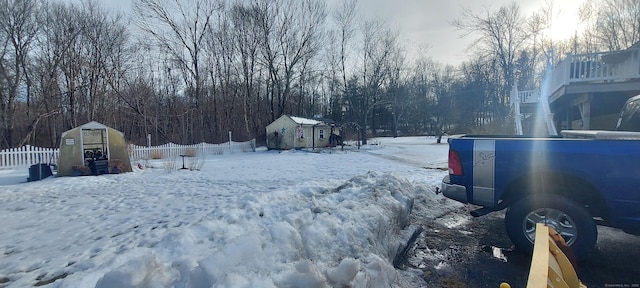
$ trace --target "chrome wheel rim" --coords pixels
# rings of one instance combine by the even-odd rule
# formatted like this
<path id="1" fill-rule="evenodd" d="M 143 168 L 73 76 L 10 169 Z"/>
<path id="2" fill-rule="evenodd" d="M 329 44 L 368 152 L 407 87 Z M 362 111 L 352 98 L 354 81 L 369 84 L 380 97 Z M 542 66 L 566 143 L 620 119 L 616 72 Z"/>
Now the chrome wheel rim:
<path id="1" fill-rule="evenodd" d="M 527 238 L 531 243 L 535 243 L 535 229 L 537 223 L 543 223 L 552 228 L 563 237 L 567 245 L 571 246 L 576 241 L 578 234 L 577 223 L 568 215 L 559 210 L 548 208 L 539 208 L 527 214 L 523 222 L 522 230 Z"/>

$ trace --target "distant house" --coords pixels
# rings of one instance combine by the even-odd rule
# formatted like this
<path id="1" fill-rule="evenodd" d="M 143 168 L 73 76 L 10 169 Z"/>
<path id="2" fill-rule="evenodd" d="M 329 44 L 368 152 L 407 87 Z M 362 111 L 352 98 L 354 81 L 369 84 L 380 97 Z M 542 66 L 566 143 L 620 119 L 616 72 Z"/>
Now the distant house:
<path id="1" fill-rule="evenodd" d="M 324 119 L 310 119 L 286 115 L 283 115 L 270 124 L 266 128 L 266 140 L 268 149 L 287 149 L 310 148 L 319 148 L 338 145 L 342 143 L 339 129 L 332 120 Z"/>

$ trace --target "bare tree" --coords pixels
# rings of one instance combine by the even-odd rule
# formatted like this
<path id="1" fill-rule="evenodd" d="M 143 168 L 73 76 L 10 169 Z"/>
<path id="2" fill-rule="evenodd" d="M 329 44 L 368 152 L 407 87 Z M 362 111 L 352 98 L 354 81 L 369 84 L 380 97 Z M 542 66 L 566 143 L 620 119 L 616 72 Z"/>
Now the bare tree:
<path id="1" fill-rule="evenodd" d="M 402 121 L 409 109 L 415 105 L 417 101 L 408 93 L 406 80 L 407 78 L 405 68 L 406 57 L 405 53 L 396 47 L 389 60 L 389 73 L 386 96 L 382 103 L 386 104 L 385 106 L 391 114 L 392 120 L 392 129 L 393 137 L 398 137 L 398 124 Z"/>
<path id="2" fill-rule="evenodd" d="M 110 124 L 116 124 L 118 103 L 111 94 L 111 83 L 114 79 L 122 76 L 123 48 L 127 40 L 124 26 L 119 16 L 111 17 L 96 1 L 88 0 L 79 4 L 43 3 L 38 18 L 39 32 L 35 40 L 36 48 L 33 53 L 31 69 L 35 84 L 32 95 L 32 115 L 25 127 L 20 145 L 30 142 L 47 142 L 50 147 L 57 143 L 59 133 L 84 121 L 95 120 L 105 121 L 111 115 L 113 120 Z M 41 129 L 39 124 L 47 117 L 46 126 Z M 38 135 L 44 135 L 46 139 L 37 140 Z"/>
<path id="3" fill-rule="evenodd" d="M 262 64 L 267 69 L 268 77 L 267 94 L 269 98 L 270 113 L 273 120 L 283 113 L 287 113 L 290 106 L 290 95 L 293 84 L 297 81 L 296 77 L 304 66 L 305 61 L 315 57 L 320 49 L 322 41 L 323 25 L 326 14 L 324 2 L 317 0 L 296 1 L 292 0 L 260 0 L 258 4 L 254 6 L 258 11 L 258 19 L 261 35 L 260 40 Z"/>
<path id="4" fill-rule="evenodd" d="M 347 85 L 348 88 L 345 96 L 345 100 L 352 118 L 361 128 L 363 144 L 367 144 L 367 132 L 368 128 L 376 125 L 370 125 L 370 120 L 374 121 L 371 114 L 378 105 L 385 104 L 380 102 L 383 92 L 383 87 L 389 76 L 392 58 L 393 53 L 398 51 L 398 35 L 389 29 L 383 21 L 379 20 L 365 22 L 362 27 L 361 58 L 362 59 L 361 66 L 356 68 L 358 74 L 356 82 Z M 355 89 L 349 86 L 356 85 L 361 82 L 361 89 Z"/>
<path id="5" fill-rule="evenodd" d="M 0 108 L 0 133 L 2 137 L 0 146 L 9 147 L 15 144 L 14 136 L 16 103 L 20 97 L 26 101 L 27 118 L 29 111 L 32 83 L 29 73 L 29 62 L 34 40 L 38 31 L 37 19 L 38 15 L 38 1 L 30 0 L 22 0 L 18 1 L 0 1 Z"/>
<path id="6" fill-rule="evenodd" d="M 521 13 L 518 5 L 515 2 L 507 6 L 502 6 L 496 12 L 491 11 L 486 7 L 482 13 L 475 13 L 471 10 L 465 9 L 461 18 L 454 21 L 453 24 L 456 28 L 464 32 L 463 36 L 467 36 L 476 33 L 478 38 L 475 42 L 475 47 L 478 47 L 480 53 L 486 57 L 496 58 L 504 80 L 504 89 L 501 97 L 498 98 L 499 106 L 496 113 L 505 115 L 508 98 L 508 92 L 515 83 L 516 79 L 514 73 L 518 53 L 526 46 L 531 35 L 524 25 L 527 23 Z"/>
<path id="7" fill-rule="evenodd" d="M 65 102 L 65 94 L 64 79 L 62 75 L 64 61 L 68 51 L 74 45 L 82 30 L 77 21 L 78 12 L 75 8 L 59 3 L 53 3 L 45 2 L 41 8 L 42 12 L 39 20 L 40 32 L 36 38 L 37 52 L 34 56 L 34 74 L 36 85 L 36 92 L 33 96 L 35 105 L 34 109 L 37 115 L 25 135 L 22 142 L 29 141 L 43 142 L 50 146 L 54 146 L 58 143 L 59 133 L 69 126 L 63 125 L 64 121 L 64 111 L 69 112 L 69 106 Z M 47 135 L 45 139 L 39 141 L 31 134 L 37 131 L 40 120 L 49 118 L 40 134 Z"/>
<path id="8" fill-rule="evenodd" d="M 597 25 L 598 9 L 598 5 L 596 1 L 587 0 L 579 9 L 579 19 L 586 28 L 580 37 L 574 37 L 572 53 L 583 53 L 597 51 L 603 48 L 598 39 Z"/>
<path id="9" fill-rule="evenodd" d="M 336 7 L 333 13 L 334 20 L 338 27 L 339 54 L 340 56 L 340 70 L 343 82 L 343 87 L 346 89 L 347 76 L 346 63 L 352 39 L 356 36 L 356 23 L 358 19 L 357 9 L 357 0 L 344 0 L 340 5 Z"/>
<path id="10" fill-rule="evenodd" d="M 118 86 L 112 84 L 117 83 L 115 78 L 124 76 L 123 66 L 126 59 L 127 35 L 126 28 L 120 15 L 111 16 L 108 11 L 101 7 L 96 0 L 88 0 L 83 3 L 79 21 L 85 25 L 80 35 L 82 42 L 78 47 L 82 65 L 78 71 L 82 87 L 80 91 L 84 108 L 83 115 L 85 121 L 101 119 L 117 127 L 122 117 L 118 117 L 117 102 L 113 92 Z"/>
<path id="11" fill-rule="evenodd" d="M 258 107 L 256 104 L 258 100 L 257 79 L 258 68 L 259 34 L 258 11 L 252 7 L 246 7 L 238 3 L 232 7 L 229 12 L 234 29 L 233 43 L 238 54 L 239 60 L 238 67 L 243 89 L 242 96 L 242 105 L 244 129 L 247 134 L 257 130 L 259 122 L 255 122 L 259 117 L 249 117 L 256 114 Z"/>
<path id="12" fill-rule="evenodd" d="M 64 17 L 58 20 L 66 23 L 58 33 L 62 34 L 65 41 L 69 41 L 69 45 L 67 49 L 63 50 L 60 63 L 60 87 L 64 100 L 60 105 L 65 111 L 65 123 L 64 128 L 67 129 L 77 126 L 88 120 L 87 113 L 89 107 L 86 88 L 89 82 L 85 80 L 88 73 L 86 66 L 90 60 L 86 54 L 86 30 L 89 24 L 90 19 L 80 6 L 72 4 L 65 8 L 67 10 L 57 16 Z"/>
<path id="13" fill-rule="evenodd" d="M 357 0 L 342 0 L 331 10 L 330 19 L 334 28 L 328 30 L 326 44 L 324 49 L 325 67 L 324 78 L 326 82 L 323 88 L 331 97 L 327 100 L 327 114 L 331 114 L 333 119 L 341 122 L 345 116 L 343 109 L 346 109 L 346 104 L 344 97 L 347 91 L 348 80 L 352 71 L 348 71 L 348 65 L 353 64 L 356 60 L 349 58 L 356 45 L 355 40 L 359 31 L 357 26 L 359 17 L 357 10 Z"/>
<path id="14" fill-rule="evenodd" d="M 499 68 L 496 59 L 488 59 L 479 54 L 471 60 L 463 62 L 459 70 L 462 74 L 460 77 L 460 83 L 455 91 L 454 100 L 454 108 L 452 112 L 460 114 L 452 116 L 457 124 L 457 130 L 466 133 L 473 131 L 480 133 L 478 129 L 485 129 L 481 131 L 496 134 L 508 132 L 502 128 L 508 126 L 505 121 L 494 121 L 498 117 L 503 117 L 495 114 L 496 108 L 497 98 L 503 91 L 503 80 L 500 73 L 495 73 Z M 492 126 L 481 128 L 482 125 L 492 124 Z"/>
<path id="15" fill-rule="evenodd" d="M 516 75 L 516 85 L 521 89 L 525 87 L 537 85 L 537 79 L 533 76 L 537 68 L 545 69 L 546 60 L 555 60 L 549 58 L 553 58 L 557 48 L 552 38 L 544 33 L 553 27 L 553 20 L 555 11 L 553 2 L 547 1 L 542 8 L 530 16 L 525 27 L 529 32 L 531 36 L 531 45 L 529 49 L 523 49 L 518 56 L 517 63 L 517 67 L 522 67 L 525 65 L 532 68 L 530 71 L 518 70 L 518 75 Z M 523 55 L 527 56 L 528 63 L 523 63 Z M 543 62 L 538 60 L 542 57 Z"/>
<path id="16" fill-rule="evenodd" d="M 606 0 L 599 3 L 599 11 L 597 19 L 596 31 L 599 42 L 609 50 L 613 51 L 625 49 L 640 41 L 640 1 L 636 0 Z"/>
<path id="17" fill-rule="evenodd" d="M 207 127 L 202 127 L 207 135 L 216 135 L 216 138 L 223 137 L 223 134 L 235 128 L 234 126 L 237 121 L 236 116 L 238 114 L 236 110 L 241 104 L 241 99 L 239 95 L 238 79 L 235 67 L 235 57 L 236 53 L 233 43 L 233 32 L 231 31 L 232 21 L 227 15 L 221 15 L 214 20 L 217 29 L 211 27 L 205 36 L 203 44 L 204 50 L 202 55 L 206 55 L 204 64 L 208 67 L 212 85 L 210 94 L 214 97 L 208 97 L 206 102 L 200 104 L 208 110 L 210 115 L 207 119 Z"/>
<path id="18" fill-rule="evenodd" d="M 410 115 L 411 122 L 417 125 L 416 130 L 421 132 L 434 133 L 433 129 L 430 127 L 432 122 L 432 102 L 428 99 L 431 89 L 433 71 L 435 70 L 436 62 L 427 55 L 425 46 L 420 49 L 419 55 L 412 65 L 408 87 L 411 98 L 414 102 L 413 108 L 411 117 Z"/>
<path id="19" fill-rule="evenodd" d="M 137 22 L 138 27 L 160 45 L 162 51 L 170 55 L 178 68 L 184 71 L 185 86 L 185 92 L 192 92 L 192 107 L 197 113 L 197 121 L 193 121 L 197 126 L 193 129 L 201 135 L 194 136 L 200 141 L 204 140 L 203 130 L 205 113 L 199 105 L 202 101 L 203 81 L 207 74 L 201 66 L 204 46 L 203 41 L 209 31 L 215 13 L 221 9 L 219 1 L 199 0 L 185 2 L 178 0 L 136 0 L 133 4 L 138 21 Z"/>
<path id="20" fill-rule="evenodd" d="M 445 132 L 445 125 L 451 122 L 453 114 L 453 99 L 456 80 L 455 70 L 453 66 L 449 65 L 444 66 L 436 65 L 433 72 L 430 97 L 433 102 L 434 109 L 433 113 L 437 139 L 437 143 L 441 143 L 442 136 Z"/>

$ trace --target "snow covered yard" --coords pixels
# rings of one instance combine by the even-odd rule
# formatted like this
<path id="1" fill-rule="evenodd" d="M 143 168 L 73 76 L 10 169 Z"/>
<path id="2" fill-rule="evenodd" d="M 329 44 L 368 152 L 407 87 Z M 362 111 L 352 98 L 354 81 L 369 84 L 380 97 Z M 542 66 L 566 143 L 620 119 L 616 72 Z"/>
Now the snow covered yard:
<path id="1" fill-rule="evenodd" d="M 330 153 L 312 153 L 304 151 L 263 151 L 222 155 L 209 155 L 200 171 L 179 170 L 169 172 L 156 162 L 156 168 L 115 175 L 49 178 L 40 181 L 25 183 L 27 171 L 0 171 L 0 254 L 0 287 L 27 287 L 38 285 L 53 287 L 340 287 L 416 287 L 420 282 L 419 271 L 403 271 L 394 269 L 392 261 L 420 221 L 432 219 L 461 205 L 433 193 L 445 174 L 448 146 L 426 137 L 380 138 L 359 150 L 342 151 L 335 149 Z"/>

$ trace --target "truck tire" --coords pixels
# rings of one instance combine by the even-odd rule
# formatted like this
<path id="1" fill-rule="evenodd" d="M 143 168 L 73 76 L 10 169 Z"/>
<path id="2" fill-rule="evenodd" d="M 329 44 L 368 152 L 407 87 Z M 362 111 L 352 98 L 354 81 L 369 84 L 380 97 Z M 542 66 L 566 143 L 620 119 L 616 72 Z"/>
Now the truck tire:
<path id="1" fill-rule="evenodd" d="M 590 215 L 583 206 L 569 199 L 555 195 L 541 195 L 539 196 L 527 197 L 516 202 L 508 208 L 505 217 L 505 225 L 507 234 L 517 249 L 532 255 L 535 238 L 535 227 L 536 223 L 544 223 L 556 230 L 562 236 L 577 258 L 582 260 L 588 258 L 593 251 L 597 240 L 597 229 L 595 223 Z"/>

